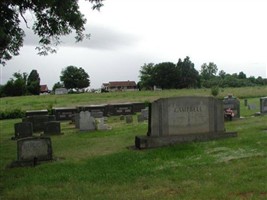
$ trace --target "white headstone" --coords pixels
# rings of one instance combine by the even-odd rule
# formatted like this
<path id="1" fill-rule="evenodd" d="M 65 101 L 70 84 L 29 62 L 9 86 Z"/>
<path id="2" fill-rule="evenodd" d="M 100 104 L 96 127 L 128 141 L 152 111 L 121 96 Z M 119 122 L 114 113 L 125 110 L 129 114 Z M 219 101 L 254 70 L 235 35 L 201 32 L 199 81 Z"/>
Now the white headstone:
<path id="1" fill-rule="evenodd" d="M 81 111 L 79 115 L 80 115 L 79 120 L 79 127 L 80 131 L 89 131 L 96 130 L 95 124 L 95 120 L 94 119 L 91 115 L 89 111 Z"/>

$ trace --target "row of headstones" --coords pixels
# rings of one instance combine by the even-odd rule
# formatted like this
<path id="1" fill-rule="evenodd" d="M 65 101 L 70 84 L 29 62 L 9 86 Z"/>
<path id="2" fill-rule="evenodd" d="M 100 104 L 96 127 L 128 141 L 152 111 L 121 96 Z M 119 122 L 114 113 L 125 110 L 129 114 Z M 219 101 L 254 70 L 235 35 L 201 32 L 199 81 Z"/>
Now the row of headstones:
<path id="1" fill-rule="evenodd" d="M 54 116 L 44 115 L 45 116 L 39 115 L 35 115 L 37 116 L 30 116 L 22 119 L 22 122 L 21 122 L 14 124 L 15 136 L 11 139 L 19 139 L 33 136 L 33 133 L 40 132 L 42 132 L 44 136 L 55 135 L 61 135 L 61 126 L 59 121 L 55 121 L 55 117 Z"/>
<path id="2" fill-rule="evenodd" d="M 53 159 L 52 152 L 52 145 L 51 138 L 46 136 L 61 134 L 60 122 L 56 121 L 51 121 L 43 122 L 54 118 L 46 116 L 38 115 L 34 115 L 32 116 L 28 116 L 27 119 L 23 119 L 23 122 L 17 123 L 14 125 L 15 131 L 15 139 L 17 139 L 17 160 L 10 165 L 14 167 L 21 166 L 33 166 L 43 161 L 49 161 Z M 81 131 L 102 130 L 107 130 L 111 129 L 105 122 L 106 118 L 102 117 L 101 113 L 95 118 L 91 116 L 90 112 L 86 111 L 82 111 L 74 116 L 75 126 L 77 128 Z M 138 117 L 138 121 L 140 122 L 148 118 L 148 109 L 143 109 Z M 33 137 L 33 124 L 39 129 L 34 129 L 38 131 L 43 130 L 45 135 L 38 137 Z M 121 116 L 126 119 L 126 123 L 132 123 L 133 120 L 132 115 Z M 36 121 L 41 124 L 35 125 Z"/>
<path id="3" fill-rule="evenodd" d="M 122 103 L 118 104 L 113 104 L 93 105 L 88 105 L 73 107 L 57 108 L 53 108 L 52 111 L 54 115 L 55 115 L 57 120 L 71 120 L 74 114 L 78 114 L 82 111 L 88 111 L 90 112 L 92 117 L 99 118 L 103 116 L 105 116 L 103 117 L 113 116 L 128 115 L 132 115 L 139 112 L 146 107 L 146 103 Z M 98 116 L 101 115 L 103 115 L 102 116 Z"/>
<path id="4" fill-rule="evenodd" d="M 240 118 L 240 101 L 235 97 L 231 95 L 229 95 L 225 97 L 223 101 L 224 109 L 225 110 L 229 108 L 233 110 L 235 119 L 236 118 Z M 267 113 L 267 97 L 262 97 L 258 100 L 260 100 L 260 113 L 263 114 Z M 244 99 L 244 105 L 250 110 L 254 110 L 256 109 L 256 105 L 252 104 L 248 104 L 248 100 L 246 99 Z"/>
<path id="5" fill-rule="evenodd" d="M 85 131 L 104 130 L 110 130 L 111 128 L 106 123 L 106 117 L 103 117 L 103 113 L 99 111 L 97 117 L 96 115 L 92 116 L 92 114 L 88 111 L 82 111 L 78 114 L 75 114 L 73 118 L 75 118 L 73 120 L 75 124 L 75 128 L 77 128 L 81 131 Z M 138 114 L 137 116 L 138 122 L 143 122 L 144 120 L 148 120 L 148 110 L 147 108 L 141 110 L 141 114 Z M 120 120 L 125 120 L 127 124 L 128 123 L 132 123 L 133 121 L 133 116 L 131 115 L 121 115 Z"/>
<path id="6" fill-rule="evenodd" d="M 267 97 L 261 97 L 260 100 L 260 113 L 264 114 L 267 113 Z M 244 99 L 244 106 L 245 106 L 250 110 L 256 110 L 257 108 L 258 107 L 254 104 L 249 104 L 247 99 Z"/>

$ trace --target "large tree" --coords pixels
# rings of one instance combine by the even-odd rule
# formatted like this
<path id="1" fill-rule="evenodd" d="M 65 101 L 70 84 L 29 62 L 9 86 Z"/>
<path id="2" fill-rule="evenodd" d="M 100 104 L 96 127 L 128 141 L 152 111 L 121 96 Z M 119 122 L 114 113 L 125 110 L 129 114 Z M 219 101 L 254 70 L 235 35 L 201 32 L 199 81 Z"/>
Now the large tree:
<path id="1" fill-rule="evenodd" d="M 31 94 L 35 95 L 39 95 L 40 93 L 40 78 L 38 73 L 37 70 L 32 70 L 28 77 L 27 82 L 27 91 Z"/>
<path id="2" fill-rule="evenodd" d="M 177 87 L 177 83 L 178 75 L 175 64 L 171 62 L 164 62 L 155 65 L 154 74 L 154 78 L 156 85 L 157 86 L 163 89 L 173 89 Z"/>
<path id="3" fill-rule="evenodd" d="M 85 36 L 84 32 L 85 28 L 84 27 L 86 20 L 84 16 L 79 9 L 78 0 L 6 0 L 1 0 L 0 5 L 0 64 L 4 65 L 6 61 L 19 54 L 19 50 L 23 45 L 24 30 L 20 27 L 22 19 L 28 26 L 25 16 L 26 11 L 30 11 L 35 16 L 33 25 L 32 26 L 34 33 L 40 37 L 39 43 L 40 45 L 37 49 L 40 55 L 45 55 L 49 52 L 55 52 L 55 49 L 50 46 L 60 44 L 60 36 L 67 35 L 74 31 L 77 33 L 75 38 L 77 42 L 82 40 Z M 98 9 L 103 5 L 101 0 L 87 0 L 93 4 L 93 9 Z"/>
<path id="4" fill-rule="evenodd" d="M 77 91 L 81 89 L 83 89 L 90 86 L 90 83 L 89 76 L 85 71 L 83 68 L 78 68 L 74 66 L 67 66 L 61 73 L 60 80 L 63 82 L 64 86 L 68 89 L 76 89 Z"/>
<path id="5" fill-rule="evenodd" d="M 200 87 L 200 79 L 198 71 L 194 68 L 194 63 L 192 62 L 191 61 L 189 57 L 187 56 L 183 61 L 180 59 L 179 58 L 177 65 L 178 77 L 178 88 L 193 88 Z"/>
<path id="6" fill-rule="evenodd" d="M 24 73 L 22 74 L 18 72 L 17 72 L 13 74 L 14 78 L 12 78 L 8 81 L 7 82 L 2 88 L 2 92 L 1 96 L 21 96 L 25 95 L 27 91 L 26 89 L 27 73 Z"/>

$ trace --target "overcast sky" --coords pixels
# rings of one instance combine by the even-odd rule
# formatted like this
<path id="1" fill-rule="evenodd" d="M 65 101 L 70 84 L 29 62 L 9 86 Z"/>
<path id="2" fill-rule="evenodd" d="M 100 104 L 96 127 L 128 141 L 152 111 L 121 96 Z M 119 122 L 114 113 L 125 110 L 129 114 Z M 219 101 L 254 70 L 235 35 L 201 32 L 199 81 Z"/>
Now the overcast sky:
<path id="1" fill-rule="evenodd" d="M 248 76 L 267 78 L 267 11 L 267 0 L 106 0 L 100 12 L 91 10 L 91 3 L 80 0 L 81 11 L 87 17 L 86 32 L 91 34 L 91 38 L 75 45 L 74 37 L 63 38 L 63 43 L 57 47 L 57 54 L 51 54 L 47 56 L 38 56 L 35 49 L 38 39 L 30 30 L 26 29 L 26 36 L 24 46 L 20 51 L 20 55 L 7 62 L 6 66 L 1 68 L 1 83 L 3 84 L 11 78 L 14 72 L 29 73 L 33 69 L 37 70 L 41 79 L 41 84 L 47 84 L 50 90 L 56 82 L 60 81 L 61 70 L 70 65 L 83 68 L 89 74 L 92 88 L 100 88 L 103 82 L 131 80 L 138 82 L 140 67 L 147 63 L 172 62 L 176 64 L 179 58 L 184 59 L 187 55 L 195 65 L 196 70 L 200 70 L 202 64 L 212 62 L 216 64 L 219 70 L 223 70 L 228 73 L 238 73 L 242 71 Z M 30 15 L 26 17 L 30 24 L 32 19 Z"/>

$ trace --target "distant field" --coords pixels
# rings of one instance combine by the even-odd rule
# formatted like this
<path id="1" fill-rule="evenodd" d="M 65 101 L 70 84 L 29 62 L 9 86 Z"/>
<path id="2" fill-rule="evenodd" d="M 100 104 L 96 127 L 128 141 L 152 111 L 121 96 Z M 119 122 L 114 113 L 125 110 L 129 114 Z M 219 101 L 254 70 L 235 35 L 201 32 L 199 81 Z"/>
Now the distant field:
<path id="1" fill-rule="evenodd" d="M 54 95 L 32 96 L 14 97 L 0 98 L 0 112 L 8 110 L 21 109 L 22 111 L 40 109 L 45 109 L 53 107 L 68 107 L 82 105 L 97 104 L 101 104 L 127 102 L 143 102 L 152 101 L 162 97 L 185 96 L 207 96 L 211 95 L 210 89 L 183 89 L 179 90 L 174 90 L 152 91 L 125 92 L 101 93 L 94 93 L 73 94 L 63 95 Z M 218 98 L 222 98 L 228 94 L 232 94 L 240 99 L 247 98 L 267 96 L 267 87 L 247 87 L 243 88 L 228 88 L 220 89 L 219 93 Z"/>

